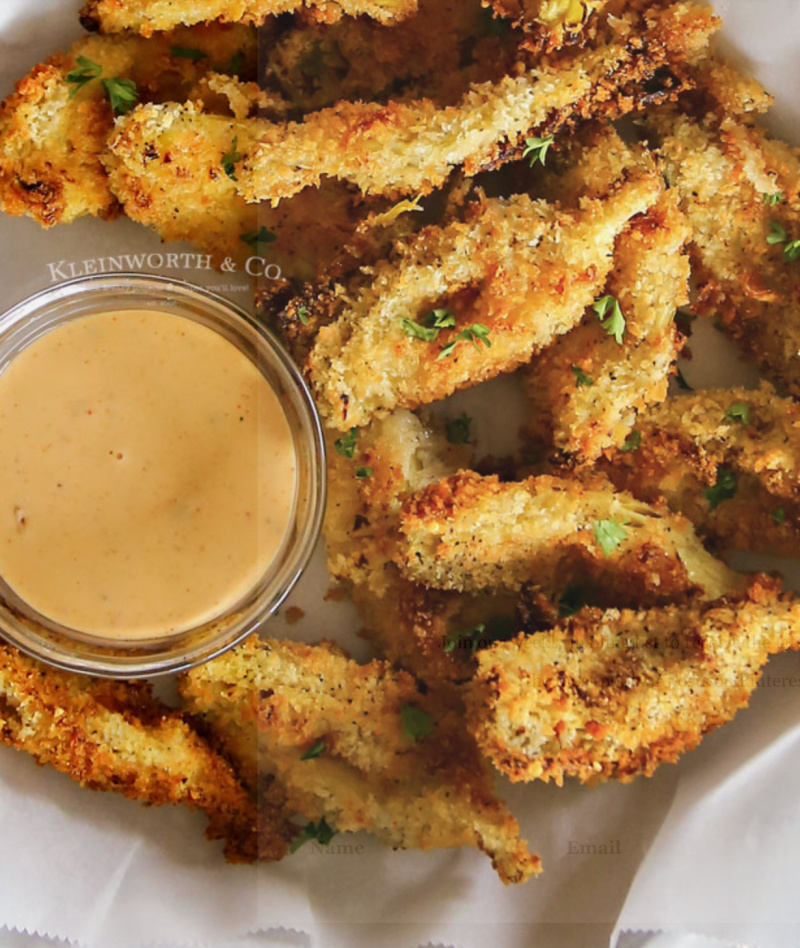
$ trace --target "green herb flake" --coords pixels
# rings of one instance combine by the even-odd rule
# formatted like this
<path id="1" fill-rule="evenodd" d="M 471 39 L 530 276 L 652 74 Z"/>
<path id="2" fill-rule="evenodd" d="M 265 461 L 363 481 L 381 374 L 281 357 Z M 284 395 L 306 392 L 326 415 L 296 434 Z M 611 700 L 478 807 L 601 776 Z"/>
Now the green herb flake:
<path id="1" fill-rule="evenodd" d="M 100 80 L 110 102 L 113 112 L 118 115 L 128 113 L 138 103 L 138 91 L 135 83 L 131 80 L 116 78 L 110 78 Z"/>
<path id="2" fill-rule="evenodd" d="M 234 137 L 230 150 L 222 156 L 221 164 L 223 169 L 228 177 L 233 181 L 237 181 L 235 170 L 236 163 L 242 160 L 244 156 L 237 151 L 238 137 Z"/>
<path id="3" fill-rule="evenodd" d="M 452 328 L 456 326 L 456 317 L 453 312 L 445 308 L 435 309 L 425 316 L 421 322 L 416 322 L 406 318 L 401 319 L 401 327 L 407 335 L 428 342 L 436 341 L 441 330 L 447 328 Z"/>
<path id="4" fill-rule="evenodd" d="M 784 227 L 778 221 L 770 221 L 770 232 L 766 238 L 766 242 L 771 245 L 785 244 L 788 239 L 788 235 Z"/>
<path id="5" fill-rule="evenodd" d="M 325 741 L 319 741 L 301 756 L 300 761 L 307 761 L 321 757 L 327 749 Z"/>
<path id="6" fill-rule="evenodd" d="M 544 137 L 532 137 L 526 139 L 526 147 L 523 152 L 522 158 L 530 157 L 530 166 L 533 168 L 538 161 L 544 166 L 545 165 L 548 151 L 554 140 L 554 135 Z"/>
<path id="7" fill-rule="evenodd" d="M 456 445 L 470 444 L 470 432 L 472 420 L 465 412 L 459 417 L 451 420 L 446 423 L 446 436 L 449 443 Z"/>
<path id="8" fill-rule="evenodd" d="M 358 467 L 355 472 L 356 479 L 362 480 L 370 478 L 374 475 L 374 469 L 370 467 Z"/>
<path id="9" fill-rule="evenodd" d="M 605 556 L 610 556 L 618 546 L 626 540 L 628 535 L 624 525 L 614 520 L 602 520 L 595 523 L 593 529 L 595 538 L 600 546 Z"/>
<path id="10" fill-rule="evenodd" d="M 576 378 L 576 387 L 590 387 L 594 385 L 593 379 L 584 373 L 578 365 L 573 364 L 571 368 Z"/>
<path id="11" fill-rule="evenodd" d="M 297 310 L 297 316 L 302 325 L 307 326 L 309 323 L 309 310 L 307 306 L 301 305 Z"/>
<path id="12" fill-rule="evenodd" d="M 188 48 L 173 44 L 170 48 L 171 55 L 175 58 L 187 59 L 193 62 L 198 62 L 208 58 L 208 54 L 196 48 Z"/>
<path id="13" fill-rule="evenodd" d="M 429 327 L 406 318 L 401 318 L 401 327 L 404 333 L 410 337 L 419 339 L 426 342 L 432 342 L 437 339 L 440 331 L 438 328 Z"/>
<path id="14" fill-rule="evenodd" d="M 429 735 L 433 732 L 433 722 L 430 714 L 412 705 L 406 705 L 401 708 L 401 716 L 404 736 L 411 740 L 415 743 L 419 740 Z"/>
<path id="15" fill-rule="evenodd" d="M 349 433 L 343 436 L 334 442 L 334 448 L 339 455 L 347 459 L 353 459 L 356 447 L 358 432 L 357 428 L 354 427 L 350 429 Z"/>
<path id="16" fill-rule="evenodd" d="M 290 845 L 289 850 L 290 854 L 297 852 L 306 842 L 315 841 L 321 846 L 327 846 L 336 835 L 336 831 L 330 827 L 323 817 L 319 823 L 309 822 L 303 829 L 300 835 L 295 838 Z"/>
<path id="17" fill-rule="evenodd" d="M 734 498 L 737 492 L 738 486 L 737 479 L 735 473 L 729 469 L 721 467 L 718 471 L 716 485 L 703 489 L 703 495 L 709 502 L 712 510 L 717 508 L 722 502 Z"/>
<path id="18" fill-rule="evenodd" d="M 613 296 L 608 295 L 599 299 L 594 303 L 593 308 L 604 329 L 621 346 L 626 327 L 626 321 L 619 303 Z"/>
<path id="19" fill-rule="evenodd" d="M 490 329 L 482 324 L 475 324 L 471 326 L 460 331 L 452 342 L 442 348 L 442 349 L 436 361 L 440 361 L 452 355 L 458 345 L 462 342 L 471 342 L 476 350 L 480 351 L 481 343 L 488 349 L 491 348 L 491 340 L 489 339 Z"/>
<path id="20" fill-rule="evenodd" d="M 240 236 L 240 240 L 253 248 L 257 252 L 260 246 L 266 246 L 277 241 L 277 236 L 263 225 L 256 231 L 247 233 Z"/>
<path id="21" fill-rule="evenodd" d="M 66 77 L 66 81 L 76 87 L 70 91 L 69 98 L 74 97 L 81 88 L 86 84 L 98 78 L 102 75 L 102 66 L 94 62 L 83 56 L 78 56 L 76 60 L 77 68 L 69 72 Z"/>
<path id="22" fill-rule="evenodd" d="M 628 436 L 620 447 L 619 451 L 626 453 L 631 453 L 637 451 L 641 444 L 642 439 L 641 435 L 638 431 L 634 430 Z"/>
<path id="23" fill-rule="evenodd" d="M 773 193 L 762 193 L 762 198 L 765 205 L 774 207 L 779 204 L 784 200 L 784 195 L 780 190 Z"/>
<path id="24" fill-rule="evenodd" d="M 739 422 L 745 426 L 750 425 L 750 405 L 740 402 L 732 405 L 726 414 L 726 418 L 731 421 Z"/>
<path id="25" fill-rule="evenodd" d="M 784 257 L 789 262 L 794 262 L 800 258 L 800 239 L 789 241 L 784 247 Z"/>
<path id="26" fill-rule="evenodd" d="M 586 600 L 584 592 L 582 588 L 576 585 L 571 585 L 565 590 L 558 603 L 558 614 L 561 619 L 567 619 L 577 614 L 586 604 Z"/>
<path id="27" fill-rule="evenodd" d="M 773 510 L 771 516 L 773 521 L 778 525 L 783 525 L 786 521 L 786 514 L 785 509 L 782 505 Z"/>
<path id="28" fill-rule="evenodd" d="M 693 387 L 688 383 L 681 369 L 677 369 L 676 376 L 675 376 L 677 385 L 680 390 L 690 392 L 694 391 Z"/>

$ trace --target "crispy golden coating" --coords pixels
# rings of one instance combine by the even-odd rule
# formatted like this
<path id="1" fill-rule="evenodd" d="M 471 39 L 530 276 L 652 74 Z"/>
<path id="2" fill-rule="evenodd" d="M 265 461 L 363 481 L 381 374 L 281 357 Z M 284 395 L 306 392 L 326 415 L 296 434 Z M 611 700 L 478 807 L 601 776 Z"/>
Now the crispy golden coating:
<path id="1" fill-rule="evenodd" d="M 673 510 L 680 511 L 724 547 L 795 555 L 800 547 L 800 406 L 793 400 L 780 398 L 766 382 L 757 390 L 710 390 L 669 399 L 638 422 L 637 433 L 641 440 L 635 450 L 610 455 L 603 466 L 615 484 L 648 501 L 662 496 Z M 706 493 L 717 485 L 721 472 L 731 478 L 732 488 L 713 504 Z"/>
<path id="2" fill-rule="evenodd" d="M 145 43 L 140 37 L 87 37 L 76 43 L 68 53 L 55 55 L 19 82 L 14 93 L 0 106 L 0 205 L 7 214 L 32 216 L 44 226 L 70 222 L 86 214 L 109 218 L 118 213 L 118 203 L 109 186 L 101 160 L 113 127 L 113 113 L 99 79 L 120 77 L 133 80 L 143 102 L 186 97 L 192 93 L 203 94 L 197 85 L 210 71 L 223 68 L 237 52 L 243 53 L 245 68 L 254 66 L 256 51 L 254 33 L 246 28 L 213 26 L 190 29 L 181 28 Z M 101 68 L 103 76 L 80 87 L 67 81 L 67 75 L 80 68 L 77 57 L 84 57 Z M 170 52 L 173 46 L 198 50 L 205 57 L 198 60 L 177 57 Z"/>
<path id="3" fill-rule="evenodd" d="M 415 408 L 518 367 L 557 336 L 574 327 L 602 288 L 611 266 L 614 240 L 629 219 L 652 205 L 663 187 L 660 177 L 652 172 L 624 181 L 606 201 L 587 201 L 578 211 L 563 211 L 522 194 L 508 199 L 485 199 L 472 205 L 466 221 L 423 230 L 399 249 L 398 260 L 379 263 L 365 275 L 368 282 L 354 298 L 341 295 L 339 319 L 320 329 L 306 368 L 321 412 L 329 425 L 343 430 L 366 424 L 371 418 L 396 408 Z M 457 326 L 442 330 L 434 343 L 411 335 L 406 320 L 423 321 L 435 306 L 453 312 Z M 485 342 L 459 339 L 459 334 L 477 324 L 489 332 Z M 456 342 L 451 355 L 443 349 Z"/>
<path id="4" fill-rule="evenodd" d="M 449 445 L 441 435 L 428 428 L 411 412 L 397 411 L 357 432 L 352 458 L 345 458 L 332 446 L 336 435 L 329 435 L 328 502 L 324 531 L 331 577 L 346 588 L 358 608 L 365 625 L 363 632 L 381 656 L 412 671 L 425 682 L 457 682 L 469 676 L 468 655 L 462 651 L 444 652 L 443 645 L 450 633 L 480 621 L 486 608 L 497 610 L 496 604 L 475 601 L 476 597 L 431 590 L 402 578 L 394 562 L 402 502 L 414 491 L 452 472 L 469 460 L 469 451 Z M 354 476 L 358 468 L 369 468 L 373 473 L 367 479 Z"/>
<path id="5" fill-rule="evenodd" d="M 561 627 L 497 645 L 479 654 L 479 672 L 467 692 L 467 717 L 481 749 L 511 781 L 553 780 L 560 785 L 566 775 L 591 783 L 611 778 L 627 782 L 640 775 L 650 776 L 661 763 L 674 763 L 682 753 L 697 746 L 707 732 L 731 720 L 739 709 L 746 707 L 770 655 L 800 645 L 800 605 L 780 600 L 772 581 L 754 584 L 745 601 L 727 600 L 692 606 L 673 606 L 641 612 L 585 610 Z"/>
<path id="6" fill-rule="evenodd" d="M 81 21 L 86 28 L 99 29 L 107 33 L 134 31 L 150 38 L 155 31 L 171 30 L 181 25 L 191 25 L 218 20 L 227 23 L 261 24 L 270 16 L 306 9 L 323 22 L 332 22 L 343 15 L 365 15 L 386 23 L 401 19 L 416 11 L 417 0 L 87 0 L 81 12 Z"/>
<path id="7" fill-rule="evenodd" d="M 621 343 L 609 335 L 590 306 L 581 325 L 555 341 L 524 370 L 525 387 L 531 404 L 529 431 L 534 443 L 549 448 L 553 446 L 588 461 L 596 459 L 608 447 L 621 445 L 635 425 L 638 413 L 666 398 L 670 373 L 681 342 L 673 321 L 677 308 L 688 301 L 689 261 L 682 249 L 689 235 L 674 192 L 666 192 L 646 213 L 633 219 L 617 239 L 612 270 L 601 295 L 610 295 L 619 302 L 627 324 Z M 608 131 L 578 157 L 577 166 L 546 184 L 547 195 L 571 204 L 602 191 L 606 180 L 617 178 L 643 159 L 627 149 L 613 131 Z"/>
<path id="8" fill-rule="evenodd" d="M 551 134 L 578 117 L 590 115 L 619 116 L 642 102 L 662 98 L 684 85 L 680 75 L 705 49 L 717 23 L 707 10 L 685 2 L 626 13 L 600 31 L 594 43 L 581 52 L 569 51 L 529 69 L 523 67 L 499 80 L 475 84 L 457 104 L 442 108 L 432 100 L 381 103 L 345 102 L 306 116 L 301 123 L 255 123 L 241 137 L 257 140 L 257 145 L 247 153 L 240 172 L 240 192 L 249 201 L 279 201 L 330 176 L 348 180 L 365 193 L 394 197 L 428 192 L 442 185 L 455 167 L 462 165 L 468 176 L 497 165 L 523 152 L 525 133 Z"/>
<path id="9" fill-rule="evenodd" d="M 0 741 L 33 756 L 41 764 L 49 764 L 86 787 L 97 790 L 114 791 L 149 804 L 182 804 L 204 811 L 209 819 L 208 836 L 226 839 L 226 855 L 232 861 L 252 861 L 258 855 L 256 808 L 229 766 L 189 725 L 183 716 L 154 699 L 145 684 L 101 681 L 64 673 L 32 661 L 9 645 L 0 647 Z M 289 836 L 278 821 L 264 835 L 264 854 L 276 859 L 286 852 Z"/>
<path id="10" fill-rule="evenodd" d="M 669 513 L 664 504 L 649 506 L 627 493 L 618 492 L 602 477 L 584 480 L 543 476 L 516 483 L 502 483 L 495 477 L 482 477 L 469 471 L 432 485 L 412 496 L 404 506 L 396 557 L 401 569 L 410 579 L 434 588 L 470 591 L 504 589 L 517 590 L 531 581 L 549 595 L 575 582 L 589 583 L 629 602 L 631 596 L 649 603 L 674 601 L 698 589 L 703 598 L 715 599 L 739 587 L 741 578 L 705 551 L 687 519 Z"/>
<path id="11" fill-rule="evenodd" d="M 487 4 L 498 16 L 509 19 L 513 24 L 535 35 L 538 41 L 545 49 L 554 49 L 579 39 L 591 16 L 604 8 L 609 0 L 486 0 Z"/>
<path id="12" fill-rule="evenodd" d="M 248 142 L 239 136 L 234 118 L 206 114 L 192 104 L 184 107 L 165 104 L 142 106 L 118 121 L 105 159 L 111 188 L 130 219 L 155 228 L 165 241 L 189 240 L 210 254 L 217 266 L 229 257 L 242 266 L 248 258 L 262 258 L 250 265 L 262 273 L 270 265 L 279 267 L 283 279 L 307 280 L 339 258 L 358 224 L 359 200 L 335 183 L 297 196 L 276 209 L 248 204 L 237 194 L 235 182 L 226 171 L 225 158 L 240 154 Z M 271 243 L 259 243 L 255 238 L 262 226 L 277 239 Z"/>
<path id="13" fill-rule="evenodd" d="M 665 173 L 680 195 L 681 206 L 693 230 L 691 254 L 695 287 L 692 303 L 694 313 L 719 317 L 726 331 L 743 344 L 771 377 L 785 385 L 795 396 L 800 394 L 800 268 L 784 255 L 788 242 L 800 238 L 800 160 L 798 150 L 771 139 L 746 116 L 736 117 L 709 112 L 701 119 L 667 110 L 654 113 L 650 120 L 659 140 Z M 773 222 L 783 229 L 785 241 L 767 242 L 774 229 Z M 764 195 L 781 195 L 777 205 L 766 204 Z"/>
<path id="14" fill-rule="evenodd" d="M 540 871 L 540 860 L 529 854 L 513 817 L 495 794 L 491 774 L 464 728 L 459 708 L 441 706 L 433 696 L 420 694 L 412 677 L 379 661 L 360 667 L 334 647 L 252 639 L 234 651 L 183 676 L 180 692 L 194 713 L 202 713 L 234 754 L 246 753 L 259 772 L 272 774 L 285 791 L 288 808 L 315 822 L 323 819 L 340 833 L 367 829 L 392 847 L 425 849 L 472 845 L 487 852 L 504 883 L 521 882 Z M 428 736 L 410 737 L 403 718 L 410 708 L 422 713 L 432 732 Z M 302 757 L 321 743 L 325 746 L 313 760 Z"/>

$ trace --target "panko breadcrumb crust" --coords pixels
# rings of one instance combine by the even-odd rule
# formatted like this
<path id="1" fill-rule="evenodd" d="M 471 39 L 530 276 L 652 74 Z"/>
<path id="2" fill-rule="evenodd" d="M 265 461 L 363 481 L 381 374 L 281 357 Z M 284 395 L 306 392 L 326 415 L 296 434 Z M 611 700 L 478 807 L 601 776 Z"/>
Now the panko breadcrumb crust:
<path id="1" fill-rule="evenodd" d="M 225 839 L 228 860 L 251 862 L 258 857 L 257 808 L 228 763 L 195 732 L 184 715 L 157 701 L 145 683 L 96 680 L 58 671 L 27 658 L 9 645 L 0 646 L 0 742 L 30 754 L 41 764 L 49 764 L 86 787 L 97 790 L 109 790 L 153 805 L 180 804 L 203 811 L 209 819 L 208 837 Z M 285 829 L 269 828 L 264 845 L 274 859 L 285 854 L 289 845 Z"/>
<path id="2" fill-rule="evenodd" d="M 679 0 L 88 0 L 82 24 L 97 32 L 33 68 L 0 107 L 0 208 L 46 225 L 124 214 L 170 241 L 190 240 L 218 264 L 259 254 L 282 273 L 258 284 L 260 304 L 307 375 L 327 431 L 329 504 L 324 528 L 330 574 L 355 602 L 377 659 L 359 666 L 331 641 L 312 646 L 255 638 L 179 679 L 183 712 L 162 705 L 145 684 L 95 681 L 44 667 L 6 646 L 0 647 L 0 740 L 90 786 L 155 804 L 179 803 L 204 811 L 231 861 L 281 860 L 310 820 L 344 833 L 365 829 L 395 848 L 477 847 L 488 854 L 504 883 L 523 882 L 542 869 L 494 786 L 492 767 L 514 780 L 630 780 L 676 759 L 747 704 L 768 655 L 800 644 L 800 610 L 771 578 L 736 574 L 720 557 L 739 547 L 796 555 L 800 538 L 798 406 L 768 386 L 667 397 L 667 387 L 687 332 L 676 328 L 675 311 L 688 303 L 752 352 L 783 393 L 800 394 L 800 271 L 790 257 L 800 234 L 799 151 L 770 138 L 756 122 L 772 101 L 760 84 L 714 56 L 708 44 L 720 23 L 705 5 Z M 482 459 L 466 427 L 454 438 L 435 401 L 517 369 L 530 401 L 524 451 L 512 459 Z M 134 81 L 138 105 L 115 116 L 99 77 Z M 626 325 L 617 340 L 594 311 L 603 295 L 619 302 Z M 82 84 L 73 74 L 87 59 L 101 74 Z M 433 311 L 448 314 L 444 327 L 425 338 Z M 638 112 L 624 138 L 611 123 Z M 425 727 L 409 734 L 408 708 Z"/>
<path id="3" fill-rule="evenodd" d="M 585 610 L 561 627 L 494 646 L 480 654 L 478 672 L 466 695 L 468 720 L 481 748 L 512 781 L 553 780 L 560 785 L 566 775 L 591 784 L 611 778 L 627 782 L 640 775 L 650 776 L 661 763 L 674 763 L 680 755 L 696 746 L 709 731 L 724 724 L 748 704 L 769 655 L 800 646 L 800 605 L 782 600 L 773 582 L 765 578 L 752 584 L 745 599 L 640 611 Z"/>

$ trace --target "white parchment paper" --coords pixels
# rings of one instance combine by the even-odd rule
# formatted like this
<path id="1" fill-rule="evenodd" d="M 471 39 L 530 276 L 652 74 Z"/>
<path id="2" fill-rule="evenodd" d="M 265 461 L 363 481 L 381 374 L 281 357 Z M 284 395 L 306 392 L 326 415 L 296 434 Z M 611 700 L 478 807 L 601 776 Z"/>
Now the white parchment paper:
<path id="1" fill-rule="evenodd" d="M 351 855 L 316 854 L 307 848 L 277 867 L 226 867 L 219 846 L 203 840 L 203 818 L 177 809 L 146 809 L 116 796 L 89 793 L 52 770 L 39 768 L 26 756 L 0 748 L 0 923 L 20 930 L 110 948 L 159 943 L 225 945 L 260 929 L 285 929 L 305 933 L 298 943 L 334 948 L 364 945 L 395 948 L 432 944 L 460 948 L 601 945 L 617 929 L 678 930 L 779 946 L 799 943 L 787 926 L 800 921 L 800 905 L 793 895 L 800 863 L 800 688 L 760 688 L 751 709 L 675 767 L 664 767 L 652 780 L 588 790 L 577 785 L 509 787 L 504 790 L 533 848 L 543 856 L 546 874 L 522 888 L 503 888 L 483 855 L 468 850 L 432 854 L 391 853 L 361 835 L 352 839 L 364 852 Z M 117 253 L 160 252 L 158 238 L 129 222 L 84 221 L 44 233 L 34 222 L 0 217 L 0 310 L 52 282 L 50 264 Z M 726 47 L 778 94 L 774 126 L 796 141 L 800 130 L 800 0 L 719 0 L 718 9 L 727 16 Z M 2 0 L 0 7 L 0 92 L 3 96 L 34 63 L 80 35 L 75 16 L 79 0 Z M 271 621 L 270 634 L 304 638 L 337 637 L 360 658 L 368 654 L 353 632 L 359 624 L 350 605 L 323 601 L 328 585 L 321 552 L 291 601 L 306 612 L 303 622 L 290 627 L 280 616 Z M 696 385 L 751 383 L 756 376 L 710 327 L 692 344 L 696 355 L 714 350 L 700 375 L 697 358 L 687 369 Z M 243 305 L 249 296 L 237 276 L 194 272 L 173 274 L 215 287 Z M 474 406 L 506 390 L 503 382 L 459 397 L 459 404 Z M 604 846 L 615 855 L 578 855 L 571 844 Z M 770 665 L 791 671 L 800 677 L 800 659 L 789 655 Z"/>

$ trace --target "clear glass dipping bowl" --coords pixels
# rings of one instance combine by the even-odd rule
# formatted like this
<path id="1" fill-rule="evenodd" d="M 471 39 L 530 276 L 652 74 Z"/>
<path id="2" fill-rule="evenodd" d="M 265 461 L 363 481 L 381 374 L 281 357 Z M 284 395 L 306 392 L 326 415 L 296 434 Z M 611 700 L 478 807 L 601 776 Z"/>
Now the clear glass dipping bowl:
<path id="1" fill-rule="evenodd" d="M 0 374 L 23 349 L 54 328 L 78 317 L 123 310 L 152 310 L 187 317 L 221 334 L 254 362 L 279 397 L 293 435 L 297 470 L 293 515 L 281 549 L 257 584 L 228 611 L 200 627 L 169 635 L 134 639 L 106 638 L 62 626 L 39 614 L 0 578 L 0 635 L 29 655 L 63 669 L 107 677 L 130 678 L 173 673 L 214 658 L 255 631 L 263 621 L 277 610 L 304 571 L 319 537 L 326 500 L 325 449 L 320 422 L 311 397 L 295 365 L 275 337 L 242 310 L 220 296 L 180 281 L 141 274 L 119 274 L 84 278 L 64 283 L 26 299 L 0 317 Z"/>

